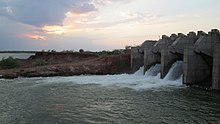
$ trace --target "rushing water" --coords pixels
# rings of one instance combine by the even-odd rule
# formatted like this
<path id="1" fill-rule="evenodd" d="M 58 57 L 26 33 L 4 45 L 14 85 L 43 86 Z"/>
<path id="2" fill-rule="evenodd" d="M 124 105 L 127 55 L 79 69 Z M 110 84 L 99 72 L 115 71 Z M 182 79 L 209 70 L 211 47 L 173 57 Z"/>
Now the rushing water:
<path id="1" fill-rule="evenodd" d="M 14 58 L 25 59 L 29 58 L 31 55 L 34 55 L 34 53 L 0 53 L 0 60 L 4 59 L 2 58 L 7 58 L 11 56 L 12 57 Z"/>
<path id="2" fill-rule="evenodd" d="M 141 123 L 145 124 L 152 123 L 175 123 L 205 123 L 203 124 L 212 123 L 216 124 L 220 123 L 220 96 L 219 92 L 215 92 L 198 89 L 190 88 L 181 85 L 181 73 L 179 73 L 180 69 L 178 69 L 181 62 L 177 62 L 172 67 L 165 80 L 159 79 L 159 71 L 160 65 L 153 66 L 144 76 L 141 68 L 138 73 L 131 75 L 124 74 L 120 75 L 88 76 L 56 77 L 44 78 L 20 78 L 12 80 L 0 80 L 0 124 L 69 124 L 90 123 L 94 124 L 113 123 L 122 124 L 126 123 L 131 124 Z"/>

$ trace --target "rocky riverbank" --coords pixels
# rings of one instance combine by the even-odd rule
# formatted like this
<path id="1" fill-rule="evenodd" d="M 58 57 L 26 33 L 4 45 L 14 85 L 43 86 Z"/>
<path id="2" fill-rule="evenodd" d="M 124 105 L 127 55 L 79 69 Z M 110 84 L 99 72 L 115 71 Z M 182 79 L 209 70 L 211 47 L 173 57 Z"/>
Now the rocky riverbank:
<path id="1" fill-rule="evenodd" d="M 130 71 L 130 54 L 112 55 L 100 56 L 95 54 L 87 53 L 47 53 L 39 52 L 41 53 L 37 53 L 33 56 L 26 60 L 18 60 L 19 66 L 19 68 L 13 69 L 2 69 L 0 70 L 0 74 L 1 78 L 11 79 L 19 77 L 39 77 L 60 76 L 85 75 L 99 75 L 112 74 L 129 73 Z"/>

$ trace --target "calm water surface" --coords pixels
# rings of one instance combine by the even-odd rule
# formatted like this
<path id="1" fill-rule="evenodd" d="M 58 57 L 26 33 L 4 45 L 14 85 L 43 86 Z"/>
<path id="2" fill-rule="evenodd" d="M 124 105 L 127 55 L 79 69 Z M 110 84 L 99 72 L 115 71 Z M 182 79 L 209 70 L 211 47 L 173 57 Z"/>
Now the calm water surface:
<path id="1" fill-rule="evenodd" d="M 76 124 L 82 123 L 101 124 L 105 123 L 108 124 L 114 123 L 119 124 L 129 123 L 128 124 L 144 123 L 142 124 L 152 123 L 159 124 L 157 123 L 171 124 L 181 123 L 220 124 L 220 93 L 198 89 L 189 88 L 182 86 L 180 80 L 171 81 L 165 80 L 161 80 L 156 76 L 152 77 L 148 76 L 128 75 L 123 75 L 88 76 L 61 77 L 45 78 L 21 78 L 13 80 L 0 80 L 0 123 L 3 124 Z"/>
<path id="2" fill-rule="evenodd" d="M 10 57 L 10 56 L 14 58 L 25 59 L 29 58 L 31 55 L 34 55 L 34 53 L 0 53 L 0 60 L 2 60 L 2 58 L 6 58 Z"/>

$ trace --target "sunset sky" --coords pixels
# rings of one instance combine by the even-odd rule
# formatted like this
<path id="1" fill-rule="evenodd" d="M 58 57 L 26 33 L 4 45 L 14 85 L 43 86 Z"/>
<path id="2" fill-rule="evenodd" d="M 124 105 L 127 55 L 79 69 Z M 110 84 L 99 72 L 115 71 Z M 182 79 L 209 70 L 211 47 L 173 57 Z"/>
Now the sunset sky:
<path id="1" fill-rule="evenodd" d="M 161 35 L 181 32 L 186 33 L 190 31 L 195 31 L 202 30 L 206 32 L 214 28 L 220 29 L 220 0 L 0 0 L 0 50 L 38 50 L 47 49 L 64 50 L 74 50 L 78 51 L 80 49 L 96 51 L 101 50 L 109 50 L 123 48 L 127 45 L 136 45 L 141 44 L 144 40 L 151 39 L 158 40 Z"/>

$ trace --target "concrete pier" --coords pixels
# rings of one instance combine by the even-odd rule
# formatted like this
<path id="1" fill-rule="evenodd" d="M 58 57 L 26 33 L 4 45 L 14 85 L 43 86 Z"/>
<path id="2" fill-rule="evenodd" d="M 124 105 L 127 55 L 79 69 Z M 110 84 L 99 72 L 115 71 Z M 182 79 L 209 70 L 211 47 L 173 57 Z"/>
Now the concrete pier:
<path id="1" fill-rule="evenodd" d="M 200 55 L 194 52 L 195 46 L 187 46 L 184 51 L 184 55 L 183 72 L 183 84 L 190 85 L 195 85 L 206 86 L 206 87 L 210 86 L 211 82 L 211 69 L 209 65 L 204 60 Z"/>
<path id="2" fill-rule="evenodd" d="M 152 66 L 159 63 L 160 65 L 161 59 L 160 61 L 161 55 L 157 53 L 153 53 L 152 50 L 153 49 L 145 49 L 144 54 L 144 72 L 145 72 Z"/>
<path id="3" fill-rule="evenodd" d="M 219 30 L 213 29 L 207 34 L 202 31 L 198 31 L 198 33 L 190 32 L 186 35 L 182 34 L 183 33 L 178 33 L 178 35 L 173 34 L 169 37 L 163 34 L 162 39 L 156 42 L 144 42 L 141 47 L 137 47 L 132 49 L 132 67 L 136 69 L 143 65 L 144 65 L 145 71 L 155 64 L 160 63 L 161 65 L 161 78 L 164 78 L 170 69 L 173 63 L 178 60 L 184 60 L 183 67 L 183 84 L 190 85 L 195 85 L 203 87 L 209 87 L 216 90 L 220 90 L 220 35 Z M 141 49 L 140 51 L 137 49 Z"/>
<path id="4" fill-rule="evenodd" d="M 155 43 L 157 43 L 156 41 L 152 41 L 148 40 L 146 41 L 141 45 L 142 49 L 144 52 L 144 72 L 150 68 L 152 66 L 157 63 L 160 63 L 160 56 L 159 54 L 155 54 L 154 55 L 153 50 Z"/>
<path id="5" fill-rule="evenodd" d="M 178 60 L 180 60 L 178 56 L 175 54 L 171 53 L 169 48 L 163 48 L 161 52 L 161 76 L 160 76 L 162 80 L 165 76 L 166 76 L 169 71 L 170 67 L 171 69 L 172 64 Z"/>
<path id="6" fill-rule="evenodd" d="M 214 50 L 213 62 L 213 66 L 212 81 L 212 89 L 219 90 L 220 90 L 220 43 L 219 43 L 215 45 Z"/>
<path id="7" fill-rule="evenodd" d="M 170 46 L 169 46 L 161 48 L 162 49 L 161 54 L 161 78 L 163 79 L 167 74 L 173 63 L 177 61 L 178 60 L 183 60 L 183 54 L 184 48 L 185 46 L 194 45 L 194 43 L 196 39 L 196 34 L 194 32 L 190 32 L 187 36 L 181 33 L 179 33 L 177 37 L 176 36 L 175 41 L 172 41 L 170 37 L 170 41 L 173 42 Z"/>
<path id="8" fill-rule="evenodd" d="M 161 39 L 157 42 L 154 44 L 154 47 L 152 52 L 154 53 L 158 53 L 161 54 L 161 50 L 164 49 L 168 49 L 168 47 L 172 45 L 175 40 L 177 39 L 177 35 L 175 34 L 173 34 L 169 37 L 165 35 L 162 36 L 162 39 Z"/>
<path id="9" fill-rule="evenodd" d="M 196 36 L 193 32 L 190 32 L 187 36 L 181 33 L 178 34 L 178 37 L 171 46 L 172 49 L 171 50 L 172 53 L 182 54 L 183 55 L 185 45 L 186 46 L 192 46 L 194 45 L 196 38 L 195 40 Z"/>
<path id="10" fill-rule="evenodd" d="M 168 72 L 171 66 L 176 59 L 177 61 L 176 57 L 177 58 L 175 54 L 170 53 L 171 48 L 170 47 L 177 38 L 177 35 L 175 34 L 173 34 L 169 37 L 165 35 L 162 36 L 162 39 L 161 39 L 155 44 L 152 53 L 153 51 L 154 56 L 156 56 L 156 61 L 154 60 L 155 64 L 156 62 L 161 64 L 161 78 L 164 78 Z M 150 65 L 149 63 L 148 65 Z"/>
<path id="11" fill-rule="evenodd" d="M 141 47 L 132 47 L 131 50 L 131 68 L 132 72 L 134 72 L 138 70 L 138 69 L 144 65 L 143 62 L 144 64 L 144 54 L 142 50 L 141 51 Z"/>

